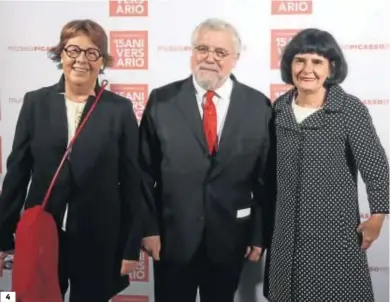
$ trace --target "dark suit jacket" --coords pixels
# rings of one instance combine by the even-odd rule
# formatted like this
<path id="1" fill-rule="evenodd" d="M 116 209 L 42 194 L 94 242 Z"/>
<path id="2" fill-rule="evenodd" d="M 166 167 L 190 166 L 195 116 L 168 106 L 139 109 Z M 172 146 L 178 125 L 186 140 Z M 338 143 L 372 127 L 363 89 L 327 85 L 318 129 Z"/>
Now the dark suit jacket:
<path id="1" fill-rule="evenodd" d="M 141 167 L 145 174 L 146 183 L 145 194 L 147 202 L 146 236 L 160 234 L 162 241 L 161 258 L 187 262 L 196 251 L 200 243 L 205 240 L 210 258 L 216 262 L 229 261 L 237 251 L 243 251 L 248 244 L 267 248 L 270 240 L 273 213 L 272 209 L 275 196 L 275 161 L 273 115 L 270 100 L 258 91 L 242 84 L 233 77 L 234 85 L 230 103 L 219 146 L 219 152 L 214 156 L 209 156 L 202 126 L 202 118 L 198 109 L 192 78 L 172 83 L 152 91 L 140 125 Z M 249 217 L 237 218 L 237 211 L 249 207 L 253 210 Z"/>
<path id="2" fill-rule="evenodd" d="M 73 147 L 69 158 L 60 174 L 47 207 L 60 227 L 65 209 L 65 202 L 69 201 L 69 211 L 67 229 L 72 239 L 71 247 L 77 255 L 71 264 L 81 273 L 90 270 L 90 266 L 99 265 L 101 274 L 90 278 L 106 278 L 109 285 L 121 289 L 128 285 L 128 278 L 120 278 L 121 259 L 139 259 L 142 220 L 139 214 L 141 205 L 140 194 L 141 181 L 138 163 L 138 126 L 130 101 L 105 89 L 102 96 Z M 25 96 L 17 123 L 12 150 L 7 162 L 7 172 L 0 197 L 0 250 L 13 249 L 13 236 L 23 205 L 28 208 L 41 203 L 54 173 L 66 149 L 68 138 L 65 100 L 63 95 L 65 82 L 63 76 L 58 84 L 28 92 Z M 82 118 L 83 118 L 95 99 L 92 95 L 88 100 Z M 97 81 L 95 90 L 96 94 L 100 87 Z M 31 184 L 26 198 L 28 184 L 31 179 Z M 112 284 L 115 277 L 119 283 Z"/>

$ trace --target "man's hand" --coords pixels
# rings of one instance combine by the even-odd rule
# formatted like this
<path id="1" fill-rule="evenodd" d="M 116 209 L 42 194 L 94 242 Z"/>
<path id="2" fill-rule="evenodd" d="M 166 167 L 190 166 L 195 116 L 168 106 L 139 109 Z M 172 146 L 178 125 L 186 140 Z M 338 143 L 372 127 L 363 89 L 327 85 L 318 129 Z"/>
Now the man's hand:
<path id="1" fill-rule="evenodd" d="M 253 262 L 257 262 L 260 260 L 262 253 L 262 249 L 261 247 L 253 246 L 248 246 L 247 249 L 245 256 L 245 258 L 249 258 L 248 259 Z"/>
<path id="2" fill-rule="evenodd" d="M 151 236 L 143 238 L 142 243 L 142 247 L 148 254 L 150 256 L 154 259 L 152 260 L 159 261 L 160 259 L 160 255 L 161 245 L 160 236 Z"/>
<path id="3" fill-rule="evenodd" d="M 138 261 L 132 260 L 124 260 L 126 259 L 122 260 L 121 273 L 122 276 L 128 275 L 133 271 L 135 270 L 137 265 Z"/>
<path id="4" fill-rule="evenodd" d="M 367 250 L 372 244 L 379 236 L 383 223 L 384 220 L 386 216 L 385 214 L 373 214 L 369 219 L 363 222 L 358 226 L 357 231 L 357 232 L 362 233 L 363 237 L 363 241 L 361 247 L 363 251 Z"/>

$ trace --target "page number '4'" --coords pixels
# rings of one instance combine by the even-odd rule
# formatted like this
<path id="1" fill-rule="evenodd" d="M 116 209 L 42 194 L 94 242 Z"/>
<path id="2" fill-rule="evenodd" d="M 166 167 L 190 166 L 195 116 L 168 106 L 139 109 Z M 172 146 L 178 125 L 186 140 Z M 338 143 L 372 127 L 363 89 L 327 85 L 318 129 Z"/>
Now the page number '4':
<path id="1" fill-rule="evenodd" d="M 16 296 L 15 292 L 1 292 L 0 295 L 0 302 L 16 302 Z"/>

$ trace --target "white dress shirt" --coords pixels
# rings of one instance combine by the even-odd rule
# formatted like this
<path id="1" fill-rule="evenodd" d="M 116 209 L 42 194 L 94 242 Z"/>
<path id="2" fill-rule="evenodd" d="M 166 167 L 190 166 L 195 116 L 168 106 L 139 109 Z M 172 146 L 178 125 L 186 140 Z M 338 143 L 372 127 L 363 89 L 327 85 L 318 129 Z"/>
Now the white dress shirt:
<path id="1" fill-rule="evenodd" d="M 233 87 L 233 82 L 230 77 L 229 77 L 221 87 L 214 91 L 216 95 L 213 97 L 213 101 L 216 108 L 217 116 L 217 129 L 218 143 L 220 140 L 221 136 L 226 117 L 230 102 L 231 95 Z M 193 76 L 193 80 L 196 92 L 196 97 L 200 114 L 203 120 L 203 106 L 206 100 L 205 95 L 207 91 L 199 85 Z"/>

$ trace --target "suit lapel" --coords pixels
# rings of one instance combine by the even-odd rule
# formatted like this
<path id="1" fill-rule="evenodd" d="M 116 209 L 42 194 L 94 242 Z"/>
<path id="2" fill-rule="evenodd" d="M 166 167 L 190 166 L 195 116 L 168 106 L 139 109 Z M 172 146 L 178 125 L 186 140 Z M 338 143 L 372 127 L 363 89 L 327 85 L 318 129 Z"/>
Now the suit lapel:
<path id="1" fill-rule="evenodd" d="M 100 100 L 74 143 L 69 157 L 72 175 L 75 182 L 80 185 L 85 178 L 92 169 L 95 164 L 98 157 L 103 148 L 103 144 L 107 141 L 109 130 L 109 121 L 106 121 L 109 117 L 107 105 L 109 98 L 108 92 L 104 92 Z M 63 147 L 64 153 L 68 144 L 68 126 L 64 93 L 65 89 L 65 80 L 63 75 L 57 85 L 57 88 L 53 90 L 50 106 L 51 110 L 51 125 L 53 132 L 53 136 Z M 89 96 L 82 114 L 81 121 L 83 120 L 94 102 L 95 96 Z M 96 81 L 95 95 L 97 94 L 100 88 L 99 83 Z"/>
<path id="2" fill-rule="evenodd" d="M 204 133 L 203 129 L 202 118 L 200 114 L 199 109 L 196 98 L 196 93 L 195 88 L 192 81 L 192 77 L 185 80 L 177 96 L 176 104 L 181 112 L 184 116 L 188 123 L 197 141 L 198 141 L 204 152 L 208 152 L 207 144 Z"/>
<path id="3" fill-rule="evenodd" d="M 244 118 L 248 108 L 245 104 L 246 92 L 243 85 L 238 82 L 234 76 L 232 76 L 233 84 L 233 88 L 227 113 L 220 140 L 217 155 L 211 159 L 214 161 L 211 168 L 210 175 L 213 177 L 220 173 L 231 158 L 231 152 L 233 152 L 238 134 L 241 130 L 240 123 Z M 201 146 L 204 152 L 208 152 L 207 144 L 204 133 L 202 122 L 202 118 L 200 114 L 196 98 L 196 92 L 192 81 L 192 77 L 189 77 L 183 84 L 180 91 L 177 96 L 176 104 L 186 119 L 195 137 Z"/>
<path id="4" fill-rule="evenodd" d="M 104 143 L 107 142 L 109 130 L 108 127 L 110 124 L 108 119 L 109 115 L 105 108 L 107 104 L 107 94 L 105 92 L 89 118 L 79 135 L 76 139 L 71 152 L 70 158 L 71 168 L 75 183 L 81 184 L 85 178 L 92 170 L 100 154 L 104 147 Z M 88 100 L 83 112 L 81 120 L 83 120 L 96 98 L 91 96 Z"/>
<path id="5" fill-rule="evenodd" d="M 302 122 L 301 127 L 303 129 L 310 129 L 315 130 L 320 129 L 326 126 L 327 122 L 327 117 L 333 113 L 342 111 L 344 105 L 343 101 L 345 96 L 344 90 L 338 85 L 335 85 L 328 88 L 326 96 L 325 103 L 324 107 L 320 110 L 311 115 Z"/>
<path id="6" fill-rule="evenodd" d="M 299 132 L 300 130 L 299 126 L 296 120 L 291 104 L 296 91 L 295 89 L 292 89 L 282 96 L 274 103 L 274 107 L 276 114 L 275 122 L 276 126 L 293 131 Z"/>
<path id="7" fill-rule="evenodd" d="M 225 122 L 223 126 L 221 137 L 219 145 L 219 155 L 229 149 L 230 144 L 236 144 L 232 138 L 236 137 L 237 132 L 240 131 L 239 123 L 241 122 L 244 117 L 244 113 L 247 111 L 245 104 L 246 93 L 242 86 L 239 82 L 235 81 L 234 84 L 226 117 Z"/>
<path id="8" fill-rule="evenodd" d="M 316 130 L 324 127 L 326 123 L 326 113 L 323 111 L 325 110 L 320 109 L 319 111 L 315 112 L 302 121 L 303 122 L 299 125 L 301 129 Z"/>
<path id="9" fill-rule="evenodd" d="M 247 106 L 245 106 L 246 92 L 243 85 L 238 82 L 235 78 L 231 78 L 233 79 L 233 88 L 227 113 L 225 121 L 223 127 L 220 141 L 218 151 L 215 158 L 215 164 L 213 169 L 211 172 L 211 176 L 214 177 L 222 171 L 225 166 L 229 161 L 232 153 L 237 143 L 237 139 L 238 135 L 241 130 L 241 123 L 245 117 L 245 113 L 249 110 Z"/>
<path id="10" fill-rule="evenodd" d="M 275 124 L 280 127 L 290 130 L 298 132 L 300 131 L 300 129 L 295 117 L 293 110 L 291 106 L 284 106 L 282 110 L 278 111 L 277 116 L 276 114 Z"/>
<path id="11" fill-rule="evenodd" d="M 292 103 L 294 96 L 296 93 L 296 88 L 292 89 L 282 96 L 276 101 L 274 106 L 276 114 L 275 124 L 279 127 L 298 132 L 304 130 L 317 130 L 325 127 L 327 123 L 327 116 L 332 113 L 341 111 L 343 104 L 342 100 L 343 100 L 345 93 L 341 87 L 337 85 L 335 85 L 328 88 L 324 107 L 316 112 L 315 112 L 302 121 L 302 123 L 298 124 L 295 117 L 292 107 Z"/>
<path id="12" fill-rule="evenodd" d="M 53 134 L 50 136 L 53 140 L 53 145 L 62 147 L 61 150 L 66 150 L 68 138 L 68 127 L 66 110 L 65 99 L 64 94 L 58 93 L 57 89 L 53 89 L 49 98 L 50 102 L 49 103 L 49 111 L 50 111 L 49 115 L 50 123 L 49 121 L 50 132 Z"/>

